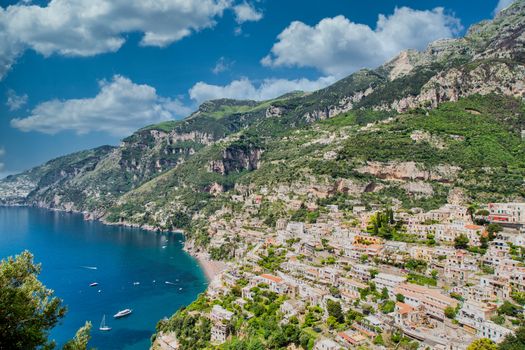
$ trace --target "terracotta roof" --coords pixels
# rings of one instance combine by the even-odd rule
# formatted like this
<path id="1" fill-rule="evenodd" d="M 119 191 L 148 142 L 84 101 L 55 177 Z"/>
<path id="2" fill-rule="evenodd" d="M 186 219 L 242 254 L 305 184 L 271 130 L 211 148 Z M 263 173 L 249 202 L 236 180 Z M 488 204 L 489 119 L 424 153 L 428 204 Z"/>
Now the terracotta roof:
<path id="1" fill-rule="evenodd" d="M 283 281 L 283 279 L 279 277 L 273 275 L 267 274 L 263 274 L 259 276 L 261 277 L 270 280 L 277 283 L 282 283 Z"/>
<path id="2" fill-rule="evenodd" d="M 396 302 L 396 306 L 399 308 L 398 313 L 401 314 L 406 314 L 412 311 L 413 311 L 413 307 L 410 306 L 410 305 L 400 302 Z"/>

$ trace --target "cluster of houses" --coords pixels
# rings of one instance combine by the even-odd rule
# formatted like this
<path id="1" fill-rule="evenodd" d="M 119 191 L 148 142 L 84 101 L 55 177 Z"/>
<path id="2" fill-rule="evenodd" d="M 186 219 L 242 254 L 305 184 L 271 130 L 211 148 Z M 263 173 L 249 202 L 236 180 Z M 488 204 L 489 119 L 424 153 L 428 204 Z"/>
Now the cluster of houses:
<path id="1" fill-rule="evenodd" d="M 476 338 L 486 338 L 499 342 L 512 331 L 511 322 L 494 322 L 498 307 L 506 300 L 511 301 L 513 291 L 525 292 L 525 267 L 511 247 L 525 247 L 525 203 L 492 203 L 477 214 L 463 206 L 448 204 L 437 210 L 428 211 L 396 212 L 395 219 L 403 222 L 404 233 L 414 239 L 408 242 L 386 240 L 368 233 L 366 229 L 376 211 L 355 205 L 351 213 L 340 211 L 336 205 L 326 206 L 315 223 L 296 222 L 279 219 L 274 230 L 268 230 L 257 216 L 234 217 L 226 221 L 219 213 L 212 217 L 209 231 L 214 246 L 225 244 L 232 235 L 239 237 L 230 267 L 209 284 L 207 296 L 218 300 L 241 280 L 248 281 L 236 303 L 242 306 L 252 299 L 254 287 L 263 285 L 273 292 L 286 298 L 279 310 L 283 323 L 293 317 L 302 318 L 309 306 L 320 306 L 328 317 L 327 305 L 329 300 L 339 302 L 344 312 L 354 308 L 366 316 L 343 331 L 324 329 L 314 346 L 315 350 L 333 350 L 366 344 L 374 349 L 373 338 L 385 332 L 398 332 L 433 349 L 464 350 Z M 455 248 L 454 241 L 460 234 L 468 237 L 470 247 L 480 247 L 482 235 L 487 235 L 486 226 L 475 224 L 473 218 L 481 215 L 484 221 L 503 225 L 483 254 Z M 209 316 L 212 321 L 211 341 L 216 345 L 227 340 L 230 335 L 227 325 L 234 313 L 215 304 Z M 373 285 L 377 291 L 386 291 L 395 305 L 392 312 L 384 313 L 380 311 L 379 301 L 362 294 Z M 284 260 L 275 271 L 266 271 L 258 264 L 270 247 L 285 255 Z M 418 283 L 411 278 L 411 274 L 433 279 L 433 283 Z M 407 261 L 417 261 L 421 266 L 418 271 L 407 270 Z M 250 201 L 250 206 L 256 208 L 262 201 L 260 196 Z M 430 237 L 434 237 L 434 244 L 422 244 Z M 363 304 L 368 305 L 372 312 L 364 312 Z M 447 310 L 454 309 L 454 316 L 447 315 Z"/>

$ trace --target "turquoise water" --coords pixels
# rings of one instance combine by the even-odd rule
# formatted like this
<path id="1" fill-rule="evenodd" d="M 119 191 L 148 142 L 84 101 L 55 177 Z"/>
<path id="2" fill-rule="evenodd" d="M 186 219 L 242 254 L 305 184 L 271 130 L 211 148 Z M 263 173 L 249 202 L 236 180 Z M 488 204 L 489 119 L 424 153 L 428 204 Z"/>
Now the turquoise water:
<path id="1" fill-rule="evenodd" d="M 147 349 L 157 321 L 174 313 L 180 306 L 190 304 L 206 287 L 206 279 L 197 262 L 183 250 L 182 235 L 154 233 L 138 229 L 104 225 L 98 222 L 84 221 L 81 215 L 30 208 L 10 208 L 0 207 L 0 259 L 28 249 L 35 255 L 35 261 L 42 264 L 41 280 L 61 298 L 68 309 L 67 315 L 50 335 L 60 344 L 74 336 L 75 331 L 87 320 L 93 322 L 92 339 L 90 345 L 100 350 L 113 349 Z M 133 308 L 133 313 L 128 317 L 116 320 L 111 316 L 125 308 Z M 105 313 L 108 325 L 113 329 L 109 332 L 102 332 L 97 329 Z M 97 287 L 88 287 L 91 282 L 99 282 Z"/>

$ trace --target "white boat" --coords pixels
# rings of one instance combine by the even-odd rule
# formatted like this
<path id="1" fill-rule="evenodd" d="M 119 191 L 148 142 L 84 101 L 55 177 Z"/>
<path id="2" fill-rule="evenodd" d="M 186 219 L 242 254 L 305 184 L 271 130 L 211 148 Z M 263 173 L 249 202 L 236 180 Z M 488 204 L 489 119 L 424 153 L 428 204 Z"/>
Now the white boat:
<path id="1" fill-rule="evenodd" d="M 104 315 L 101 322 L 99 329 L 101 331 L 110 331 L 111 329 L 111 327 L 107 326 L 106 322 L 105 321 L 105 315 Z"/>
<path id="2" fill-rule="evenodd" d="M 94 283 L 90 283 L 89 286 L 92 287 L 98 286 L 98 283 L 96 282 L 92 282 Z"/>
<path id="3" fill-rule="evenodd" d="M 116 318 L 121 318 L 130 315 L 132 312 L 132 310 L 130 309 L 125 309 L 116 313 L 113 317 Z"/>

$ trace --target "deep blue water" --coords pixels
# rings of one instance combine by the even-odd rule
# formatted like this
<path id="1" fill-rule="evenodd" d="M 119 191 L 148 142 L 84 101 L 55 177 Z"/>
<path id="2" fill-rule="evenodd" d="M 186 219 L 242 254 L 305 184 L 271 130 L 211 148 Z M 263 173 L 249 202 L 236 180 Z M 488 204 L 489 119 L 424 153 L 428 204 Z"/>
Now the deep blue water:
<path id="1" fill-rule="evenodd" d="M 81 215 L 30 208 L 10 208 L 0 207 L 0 259 L 28 249 L 35 255 L 35 261 L 42 264 L 41 281 L 63 300 L 68 309 L 67 315 L 50 335 L 60 344 L 74 336 L 76 331 L 87 319 L 93 323 L 91 346 L 101 349 L 147 349 L 157 321 L 174 313 L 180 306 L 190 304 L 206 287 L 206 279 L 197 262 L 183 250 L 182 235 L 157 233 L 125 227 L 104 225 L 98 222 L 84 221 Z M 134 309 L 132 315 L 115 321 L 111 315 L 124 308 Z M 100 332 L 98 328 L 104 313 L 108 324 L 113 329 L 109 332 Z M 91 282 L 99 282 L 98 287 L 88 287 Z M 85 267 L 97 267 L 96 271 Z"/>

